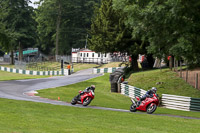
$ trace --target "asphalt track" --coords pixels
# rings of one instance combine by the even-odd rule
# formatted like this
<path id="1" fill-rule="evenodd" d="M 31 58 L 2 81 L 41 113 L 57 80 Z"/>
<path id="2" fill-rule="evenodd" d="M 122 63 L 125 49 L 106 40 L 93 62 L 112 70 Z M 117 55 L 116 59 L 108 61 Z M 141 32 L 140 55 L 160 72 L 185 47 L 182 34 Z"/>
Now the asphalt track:
<path id="1" fill-rule="evenodd" d="M 121 109 L 107 108 L 103 107 L 89 106 L 85 107 L 81 105 L 70 105 L 72 104 L 66 102 L 53 100 L 36 96 L 33 95 L 36 90 L 51 88 L 59 87 L 77 83 L 83 81 L 100 76 L 102 76 L 102 74 L 92 74 L 92 69 L 88 69 L 86 70 L 80 71 L 76 73 L 69 76 L 58 76 L 49 78 L 39 79 L 18 80 L 10 81 L 1 81 L 0 84 L 0 98 L 12 99 L 17 100 L 21 100 L 28 101 L 45 103 L 57 105 L 70 106 L 82 108 L 90 108 L 95 109 L 106 110 L 124 112 L 130 113 L 130 111 L 128 110 Z M 199 119 L 200 121 L 200 118 L 188 117 L 178 116 L 174 115 L 160 114 L 150 114 L 153 115 L 164 116 L 181 118 L 188 119 Z M 137 112 L 135 113 L 142 114 L 147 114 L 142 112 Z"/>

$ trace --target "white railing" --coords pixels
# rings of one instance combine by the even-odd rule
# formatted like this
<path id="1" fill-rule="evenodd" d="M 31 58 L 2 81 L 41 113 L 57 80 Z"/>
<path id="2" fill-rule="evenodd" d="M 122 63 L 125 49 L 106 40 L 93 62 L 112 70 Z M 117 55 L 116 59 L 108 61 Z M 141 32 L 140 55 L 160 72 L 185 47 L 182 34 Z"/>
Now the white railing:
<path id="1" fill-rule="evenodd" d="M 174 95 L 162 94 L 162 105 L 167 108 L 171 109 L 182 110 L 186 111 L 190 111 L 190 103 L 191 99 L 190 97 L 178 96 Z"/>

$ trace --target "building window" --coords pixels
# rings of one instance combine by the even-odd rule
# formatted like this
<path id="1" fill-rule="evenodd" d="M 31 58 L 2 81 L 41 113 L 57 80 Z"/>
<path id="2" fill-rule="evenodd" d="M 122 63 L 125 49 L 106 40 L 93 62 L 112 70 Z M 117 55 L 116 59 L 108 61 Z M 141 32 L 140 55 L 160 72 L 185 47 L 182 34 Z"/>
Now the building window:
<path id="1" fill-rule="evenodd" d="M 100 57 L 100 53 L 98 53 L 98 57 Z"/>
<path id="2" fill-rule="evenodd" d="M 94 57 L 94 53 L 92 53 L 92 57 Z"/>
<path id="3" fill-rule="evenodd" d="M 89 55 L 89 53 L 87 53 L 87 58 Z"/>
<path id="4" fill-rule="evenodd" d="M 82 53 L 80 55 L 82 58 Z"/>
<path id="5" fill-rule="evenodd" d="M 84 56 L 85 58 L 85 54 L 84 52 Z"/>

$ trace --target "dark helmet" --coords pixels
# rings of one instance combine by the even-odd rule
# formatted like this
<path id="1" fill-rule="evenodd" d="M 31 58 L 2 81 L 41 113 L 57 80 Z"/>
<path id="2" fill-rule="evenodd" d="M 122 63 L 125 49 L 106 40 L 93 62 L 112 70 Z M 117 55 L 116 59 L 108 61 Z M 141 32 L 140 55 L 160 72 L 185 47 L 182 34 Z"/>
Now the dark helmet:
<path id="1" fill-rule="evenodd" d="M 95 85 L 91 85 L 91 87 L 94 91 L 95 89 Z"/>
<path id="2" fill-rule="evenodd" d="M 157 88 L 156 87 L 152 87 L 151 91 L 152 90 L 155 94 L 157 90 Z"/>

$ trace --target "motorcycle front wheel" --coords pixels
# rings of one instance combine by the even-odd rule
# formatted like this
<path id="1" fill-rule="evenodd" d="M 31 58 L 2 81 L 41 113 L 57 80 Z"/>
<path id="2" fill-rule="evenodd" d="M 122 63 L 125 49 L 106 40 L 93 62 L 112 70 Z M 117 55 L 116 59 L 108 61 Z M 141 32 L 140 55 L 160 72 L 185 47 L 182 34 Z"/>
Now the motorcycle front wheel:
<path id="1" fill-rule="evenodd" d="M 148 107 L 147 107 L 147 112 L 148 114 L 152 114 L 156 110 L 157 106 L 155 103 L 152 103 L 152 104 L 148 105 Z M 153 104 L 153 105 L 152 105 Z"/>
<path id="2" fill-rule="evenodd" d="M 132 105 L 131 103 L 130 110 L 132 112 L 136 112 L 137 110 L 136 111 L 136 106 L 134 102 Z"/>
<path id="3" fill-rule="evenodd" d="M 83 102 L 83 106 L 85 106 L 89 105 L 92 100 L 92 98 L 90 97 L 86 97 Z"/>

